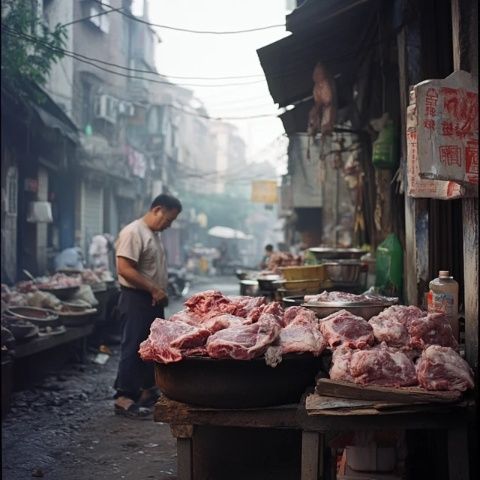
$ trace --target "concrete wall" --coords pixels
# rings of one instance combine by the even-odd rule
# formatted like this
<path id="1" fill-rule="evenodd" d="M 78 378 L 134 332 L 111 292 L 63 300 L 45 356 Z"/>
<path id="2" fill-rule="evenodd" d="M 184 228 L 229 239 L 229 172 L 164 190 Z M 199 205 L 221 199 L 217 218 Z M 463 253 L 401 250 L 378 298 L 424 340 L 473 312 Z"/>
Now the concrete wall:
<path id="1" fill-rule="evenodd" d="M 60 105 L 70 117 L 72 114 L 73 73 L 73 64 L 74 60 L 68 56 L 64 56 L 60 61 L 52 65 L 49 80 L 46 86 L 46 89 L 56 103 Z M 74 0 L 54 0 L 48 3 L 43 13 L 45 19 L 50 28 L 54 28 L 58 24 L 65 24 L 73 21 L 74 7 Z M 64 50 L 73 51 L 73 38 L 72 31 L 73 27 L 67 27 L 68 37 L 65 43 Z"/>

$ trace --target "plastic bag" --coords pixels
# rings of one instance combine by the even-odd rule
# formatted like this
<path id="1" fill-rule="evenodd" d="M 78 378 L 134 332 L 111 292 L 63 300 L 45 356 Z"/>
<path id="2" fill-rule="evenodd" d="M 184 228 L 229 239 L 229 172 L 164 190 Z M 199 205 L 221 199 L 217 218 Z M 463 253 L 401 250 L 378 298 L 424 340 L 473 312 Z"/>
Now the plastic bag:
<path id="1" fill-rule="evenodd" d="M 402 293 L 403 271 L 403 251 L 398 237 L 393 233 L 388 235 L 384 241 L 377 247 L 376 254 L 376 279 L 375 286 L 378 287 L 378 291 L 383 295 L 400 298 Z"/>

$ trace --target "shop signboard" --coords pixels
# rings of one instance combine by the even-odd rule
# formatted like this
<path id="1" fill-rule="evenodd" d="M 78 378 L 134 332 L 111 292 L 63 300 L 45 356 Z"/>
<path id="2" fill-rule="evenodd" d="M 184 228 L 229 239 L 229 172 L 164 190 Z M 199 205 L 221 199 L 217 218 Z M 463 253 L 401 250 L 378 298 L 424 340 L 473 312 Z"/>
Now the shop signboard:
<path id="1" fill-rule="evenodd" d="M 459 198 L 465 195 L 465 188 L 456 182 L 426 179 L 420 177 L 418 155 L 418 131 L 416 119 L 416 105 L 412 102 L 407 109 L 406 131 L 407 141 L 407 195 L 416 198 L 423 198 L 442 199 L 446 200 Z"/>
<path id="2" fill-rule="evenodd" d="M 414 87 L 414 102 L 416 106 L 412 113 L 414 117 L 412 121 L 416 124 L 416 132 L 418 175 L 423 179 L 455 182 L 464 186 L 478 186 L 478 83 L 472 75 L 464 71 L 456 71 L 444 79 L 423 81 Z M 406 134 L 412 136 L 412 131 Z"/>
<path id="3" fill-rule="evenodd" d="M 277 180 L 256 180 L 252 182 L 252 190 L 251 201 L 254 203 L 260 203 L 268 205 L 272 205 L 277 204 L 278 200 L 278 195 Z"/>

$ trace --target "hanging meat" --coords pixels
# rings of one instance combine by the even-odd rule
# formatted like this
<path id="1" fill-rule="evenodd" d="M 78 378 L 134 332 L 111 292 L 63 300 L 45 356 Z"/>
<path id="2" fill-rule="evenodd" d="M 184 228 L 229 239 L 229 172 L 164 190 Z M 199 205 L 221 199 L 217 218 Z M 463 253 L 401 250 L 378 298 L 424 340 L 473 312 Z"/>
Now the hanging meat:
<path id="1" fill-rule="evenodd" d="M 315 67 L 313 73 L 313 78 L 314 84 L 313 93 L 314 105 L 310 111 L 308 125 L 308 135 L 314 138 L 317 133 L 327 134 L 332 132 L 334 126 L 336 114 L 336 97 L 334 80 L 321 63 L 318 63 Z"/>

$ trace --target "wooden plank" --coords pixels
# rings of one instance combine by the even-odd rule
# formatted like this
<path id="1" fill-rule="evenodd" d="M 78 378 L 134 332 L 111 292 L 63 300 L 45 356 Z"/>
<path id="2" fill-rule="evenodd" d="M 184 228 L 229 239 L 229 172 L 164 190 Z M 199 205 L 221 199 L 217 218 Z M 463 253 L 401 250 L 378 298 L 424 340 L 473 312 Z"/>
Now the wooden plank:
<path id="1" fill-rule="evenodd" d="M 430 391 L 415 387 L 397 387 L 399 388 L 364 385 L 359 385 L 348 382 L 329 380 L 331 379 L 319 379 L 315 390 L 317 394 L 327 396 L 363 400 L 389 401 L 402 403 L 423 402 L 443 402 L 450 403 L 458 401 L 462 396 L 462 392 L 452 391 Z"/>
<path id="2" fill-rule="evenodd" d="M 462 199 L 463 238 L 464 272 L 465 339 L 466 343 L 466 359 L 476 372 L 478 381 L 478 262 L 478 197 Z M 470 30 L 477 29 L 476 35 L 478 36 L 478 19 L 475 27 L 475 20 L 470 19 L 474 4 L 470 1 L 451 0 L 452 14 L 452 37 L 454 70 L 462 69 L 468 71 L 472 70 L 472 56 L 469 51 L 478 48 L 469 41 L 472 36 Z"/>
<path id="3" fill-rule="evenodd" d="M 173 424 L 170 426 L 171 432 L 173 437 L 178 438 L 192 438 L 193 436 L 193 425 L 183 425 Z"/>
<path id="4" fill-rule="evenodd" d="M 448 436 L 447 440 L 448 444 L 448 458 L 449 480 L 470 480 L 469 467 L 469 454 L 468 431 L 466 426 L 462 427 L 452 428 L 448 430 Z"/>
<path id="5" fill-rule="evenodd" d="M 298 406 L 297 404 L 283 406 L 259 408 L 259 409 L 228 410 L 197 407 L 174 401 L 162 396 L 155 406 L 154 413 L 154 420 L 157 422 L 163 422 L 173 424 L 207 425 L 216 426 L 232 426 L 258 428 L 299 428 L 297 422 L 296 417 Z"/>
<path id="6" fill-rule="evenodd" d="M 340 398 L 328 396 L 323 396 L 316 394 L 310 394 L 306 399 L 305 403 L 305 407 L 308 412 L 319 410 L 346 408 L 365 407 L 369 407 L 373 406 L 375 402 L 371 400 L 360 400 Z"/>
<path id="7" fill-rule="evenodd" d="M 400 403 L 396 402 L 380 403 L 377 400 L 360 400 L 340 398 L 328 396 L 323 396 L 316 394 L 312 394 L 307 397 L 305 404 L 305 408 L 310 415 L 320 410 L 354 409 L 371 408 L 382 411 L 399 409 L 399 407 L 423 405 L 427 405 L 431 403 L 427 401 L 419 402 Z"/>
<path id="8" fill-rule="evenodd" d="M 193 480 L 193 459 L 192 438 L 177 438 L 177 476 L 178 480 Z"/>
<path id="9" fill-rule="evenodd" d="M 322 480 L 323 478 L 322 470 L 321 466 L 323 465 L 323 435 L 317 432 L 303 431 L 302 436 L 301 472 L 301 480 Z"/>
<path id="10" fill-rule="evenodd" d="M 478 300 L 478 276 L 479 272 L 478 267 L 478 243 L 479 239 L 478 230 L 478 198 L 462 199 L 463 227 L 463 234 L 464 264 L 464 296 L 465 318 L 465 349 L 466 359 L 473 368 L 477 374 L 477 383 L 478 381 L 478 337 L 479 333 L 478 328 L 479 317 Z"/>

